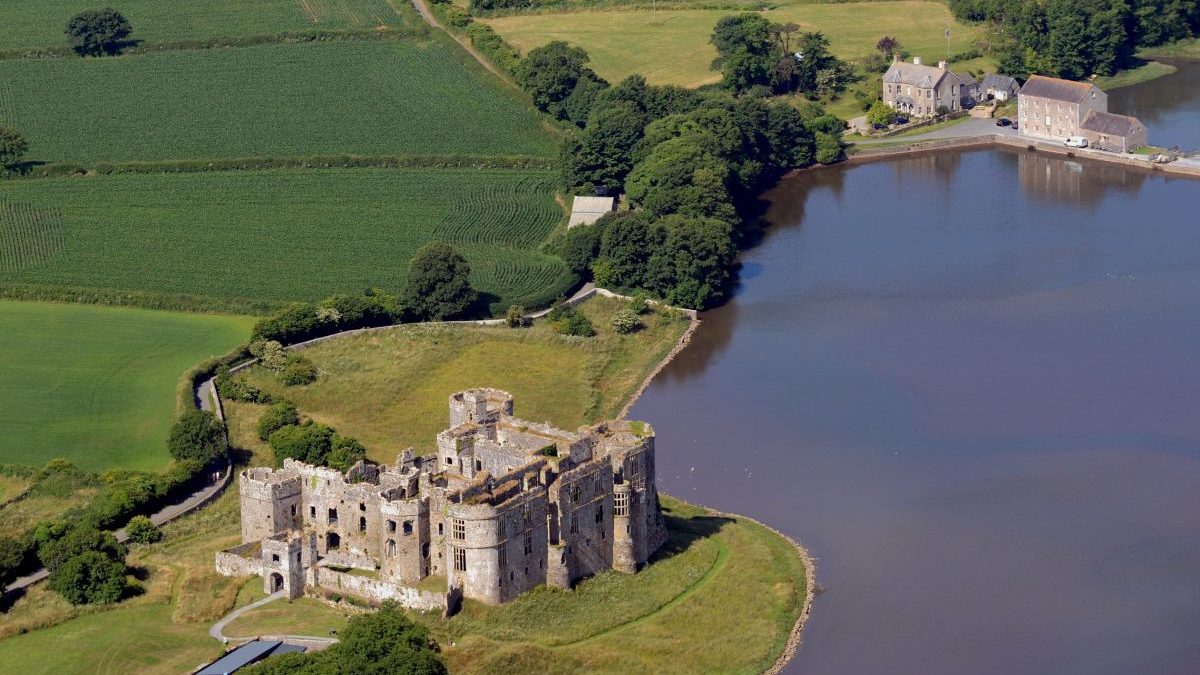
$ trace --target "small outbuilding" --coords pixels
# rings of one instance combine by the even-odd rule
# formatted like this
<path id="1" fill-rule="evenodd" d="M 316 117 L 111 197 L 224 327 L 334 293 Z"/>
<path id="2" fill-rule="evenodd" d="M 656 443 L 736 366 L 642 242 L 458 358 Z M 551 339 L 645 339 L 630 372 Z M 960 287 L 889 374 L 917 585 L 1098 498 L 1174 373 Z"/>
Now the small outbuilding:
<path id="1" fill-rule="evenodd" d="M 606 214 L 616 210 L 617 203 L 615 197 L 585 196 L 574 196 L 571 213 L 568 224 L 568 228 L 573 228 L 579 225 L 586 225 L 594 223 Z"/>
<path id="2" fill-rule="evenodd" d="M 270 656 L 288 653 L 305 651 L 305 647 L 301 645 L 290 644 L 275 640 L 252 640 L 228 652 L 219 659 L 198 670 L 195 675 L 229 675 L 245 667 L 259 662 Z"/>
<path id="3" fill-rule="evenodd" d="M 988 74 L 983 79 L 980 89 L 982 100 L 988 100 L 1007 101 L 1016 98 L 1021 88 L 1019 83 L 1013 77 L 997 74 Z"/>
<path id="4" fill-rule="evenodd" d="M 1124 153 L 1148 144 L 1147 128 L 1135 117 L 1105 112 L 1090 111 L 1079 126 L 1080 132 L 1088 141 L 1090 147 L 1111 151 Z"/>

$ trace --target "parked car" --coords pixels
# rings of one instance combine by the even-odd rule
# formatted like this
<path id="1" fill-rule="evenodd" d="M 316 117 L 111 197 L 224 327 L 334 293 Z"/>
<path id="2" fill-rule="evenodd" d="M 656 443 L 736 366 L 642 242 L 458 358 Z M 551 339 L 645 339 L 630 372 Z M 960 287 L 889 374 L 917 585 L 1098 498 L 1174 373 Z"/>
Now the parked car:
<path id="1" fill-rule="evenodd" d="M 1071 136 L 1066 139 L 1064 143 L 1067 147 L 1078 148 L 1084 148 L 1088 147 L 1088 142 L 1086 138 L 1081 136 Z"/>
<path id="2" fill-rule="evenodd" d="M 1012 125 L 1012 120 L 1003 116 L 995 121 L 996 126 L 1005 127 Z"/>
<path id="3" fill-rule="evenodd" d="M 1014 120 L 1011 125 L 1011 127 L 1014 131 L 1019 129 L 1018 123 Z"/>
<path id="4" fill-rule="evenodd" d="M 894 124 L 901 125 L 908 124 L 909 120 L 907 117 L 902 116 L 898 116 L 894 118 Z"/>

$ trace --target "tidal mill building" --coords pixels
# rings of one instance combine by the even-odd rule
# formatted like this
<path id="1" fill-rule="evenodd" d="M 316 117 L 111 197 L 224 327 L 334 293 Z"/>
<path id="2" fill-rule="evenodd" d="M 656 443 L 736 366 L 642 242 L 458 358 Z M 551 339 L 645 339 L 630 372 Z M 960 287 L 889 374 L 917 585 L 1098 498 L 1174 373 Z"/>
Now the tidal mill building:
<path id="1" fill-rule="evenodd" d="M 449 399 L 450 427 L 436 436 L 437 453 L 417 457 L 409 448 L 390 466 L 359 462 L 346 472 L 287 459 L 279 469 L 249 468 L 239 475 L 242 545 L 217 554 L 217 571 L 230 575 L 261 574 L 267 593 L 353 595 L 370 601 L 395 600 L 408 607 L 453 611 L 464 596 L 489 604 L 504 603 L 541 584 L 567 588 L 579 579 L 609 569 L 633 574 L 667 540 L 655 486 L 654 432 L 642 422 L 608 421 L 572 432 L 514 417 L 512 395 L 495 389 L 474 389 L 453 394 Z"/>

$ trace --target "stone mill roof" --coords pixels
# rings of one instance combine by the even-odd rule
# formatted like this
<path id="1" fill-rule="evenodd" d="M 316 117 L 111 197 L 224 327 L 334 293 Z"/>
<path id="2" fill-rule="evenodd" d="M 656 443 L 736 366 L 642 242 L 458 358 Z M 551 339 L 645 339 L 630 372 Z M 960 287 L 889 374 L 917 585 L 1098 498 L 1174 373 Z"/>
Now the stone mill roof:
<path id="1" fill-rule="evenodd" d="M 1065 102 L 1076 103 L 1082 102 L 1096 88 L 1093 84 L 1035 75 L 1030 77 L 1021 90 L 1020 95 L 1056 100 Z"/>

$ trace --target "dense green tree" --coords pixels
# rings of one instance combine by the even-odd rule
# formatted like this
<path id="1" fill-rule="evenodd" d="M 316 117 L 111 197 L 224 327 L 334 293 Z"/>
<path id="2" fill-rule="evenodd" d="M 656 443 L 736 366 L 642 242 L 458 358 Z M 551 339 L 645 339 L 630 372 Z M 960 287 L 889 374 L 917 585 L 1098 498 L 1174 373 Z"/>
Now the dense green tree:
<path id="1" fill-rule="evenodd" d="M 28 143 L 24 137 L 13 128 L 0 124 L 0 170 L 19 162 L 24 157 L 28 150 Z"/>
<path id="2" fill-rule="evenodd" d="M 270 405 L 262 414 L 259 419 L 257 431 L 260 439 L 266 441 L 276 431 L 286 426 L 298 425 L 300 421 L 297 406 L 290 401 L 284 400 Z"/>
<path id="3" fill-rule="evenodd" d="M 274 452 L 276 464 L 281 465 L 284 459 L 289 458 L 315 465 L 325 465 L 332 448 L 334 433 L 332 428 L 308 419 L 303 424 L 286 426 L 278 429 L 269 436 L 268 442 Z"/>
<path id="4" fill-rule="evenodd" d="M 418 251 L 410 264 L 405 293 L 405 304 L 418 319 L 438 321 L 461 317 L 467 312 L 478 296 L 470 284 L 470 266 L 467 260 L 449 245 L 435 241 L 427 244 Z"/>
<path id="5" fill-rule="evenodd" d="M 700 309 L 713 306 L 723 299 L 730 282 L 736 256 L 733 228 L 728 222 L 713 218 L 690 218 L 676 214 L 664 218 L 654 225 L 664 233 L 662 248 L 650 259 L 648 269 L 658 277 L 650 280 L 651 289 L 659 293 L 671 304 Z"/>
<path id="6" fill-rule="evenodd" d="M 148 516 L 140 515 L 132 518 L 126 526 L 125 529 L 130 541 L 136 544 L 147 545 L 161 540 L 162 536 L 162 532 L 153 522 Z"/>
<path id="7" fill-rule="evenodd" d="M 579 226 L 569 229 L 558 242 L 556 248 L 558 254 L 567 264 L 573 272 L 586 278 L 591 276 L 591 265 L 599 253 L 601 240 L 605 227 L 605 219 L 612 219 L 616 214 L 604 216 L 601 220 L 589 225 Z"/>
<path id="8" fill-rule="evenodd" d="M 339 635 L 339 642 L 324 651 L 273 657 L 246 669 L 247 675 L 326 675 L 445 675 L 447 670 L 427 630 L 407 617 L 402 609 L 392 601 L 385 601 L 377 612 L 354 616 Z"/>
<path id="9" fill-rule="evenodd" d="M 665 141 L 657 145 L 644 160 L 634 167 L 625 185 L 628 197 L 651 217 L 656 218 L 674 213 L 705 217 L 709 216 L 732 220 L 736 217 L 728 192 L 729 166 L 714 153 L 711 139 L 707 134 L 692 133 Z"/>
<path id="10" fill-rule="evenodd" d="M 358 461 L 366 459 L 366 448 L 354 438 L 334 434 L 328 456 L 324 463 L 328 466 L 343 472 L 347 471 Z"/>
<path id="11" fill-rule="evenodd" d="M 533 49 L 520 61 L 515 74 L 518 83 L 532 98 L 537 108 L 559 119 L 567 119 L 566 101 L 575 91 L 581 79 L 585 82 L 583 86 L 585 90 L 594 92 L 596 83 L 605 83 L 587 66 L 588 56 L 584 50 L 561 41 L 553 41 L 544 46 Z M 578 107 L 579 101 L 572 106 Z"/>
<path id="12" fill-rule="evenodd" d="M 607 287 L 645 288 L 647 283 L 646 274 L 650 258 L 661 244 L 661 233 L 651 227 L 651 215 L 645 211 L 625 211 L 606 217 L 597 261 L 603 264 L 596 265 L 596 284 Z"/>
<path id="13" fill-rule="evenodd" d="M 866 116 L 869 123 L 876 127 L 885 127 L 891 124 L 895 119 L 897 115 L 895 110 L 881 100 L 876 100 L 868 111 Z"/>
<path id="14" fill-rule="evenodd" d="M 65 30 L 71 48 L 82 56 L 92 56 L 111 55 L 118 52 L 123 42 L 132 32 L 131 25 L 122 14 L 111 8 L 84 10 L 70 19 Z"/>
<path id="15" fill-rule="evenodd" d="M 125 576 L 126 570 L 123 562 L 112 558 L 98 551 L 86 551 L 68 560 L 59 568 L 51 573 L 49 579 L 49 587 L 74 605 L 115 603 L 121 599 L 126 585 Z"/>
<path id="16" fill-rule="evenodd" d="M 779 57 L 779 52 L 771 35 L 771 22 L 756 12 L 721 17 L 714 28 L 710 40 L 718 54 L 711 67 L 722 74 L 722 86 L 736 92 L 746 91 L 755 85 L 765 85 L 769 83 L 772 69 Z"/>
<path id="17" fill-rule="evenodd" d="M 582 132 L 565 141 L 562 152 L 564 180 L 571 189 L 585 189 L 600 188 L 616 193 L 620 191 L 632 166 L 634 148 L 641 139 L 646 117 L 632 103 L 622 103 L 606 106 L 598 112 L 593 114 Z"/>
<path id="18" fill-rule="evenodd" d="M 61 522 L 41 524 L 35 531 L 34 539 L 38 542 L 37 555 L 42 564 L 48 571 L 53 572 L 60 568 L 69 560 L 85 552 L 93 551 L 101 553 L 111 558 L 123 560 L 126 552 L 125 547 L 118 543 L 112 532 L 102 531 L 84 523 Z"/>
<path id="19" fill-rule="evenodd" d="M 815 140 L 816 151 L 815 156 L 816 161 L 822 164 L 830 164 L 838 162 L 841 158 L 842 154 L 842 147 L 839 138 L 833 135 L 822 132 L 817 132 Z"/>
<path id="20" fill-rule="evenodd" d="M 13 581 L 24 567 L 28 550 L 28 546 L 20 540 L 4 535 L 0 535 L 0 588 L 4 588 Z"/>
<path id="21" fill-rule="evenodd" d="M 212 412 L 192 409 L 186 412 L 176 421 L 169 433 L 168 446 L 171 456 L 178 461 L 194 461 L 204 465 L 224 457 L 227 449 L 227 444 L 224 427 Z"/>

